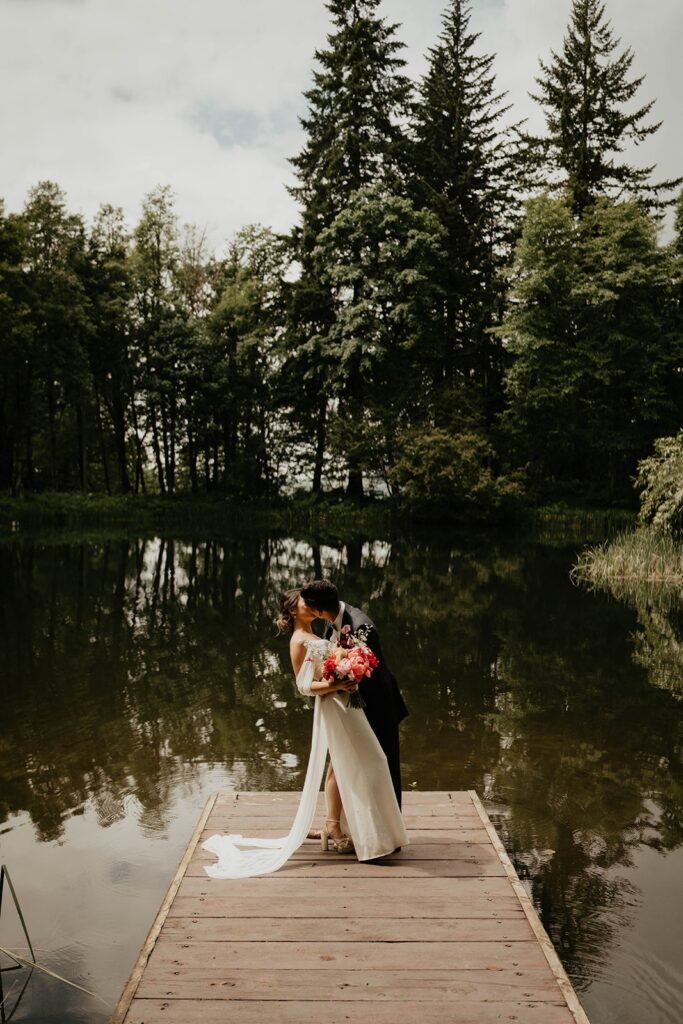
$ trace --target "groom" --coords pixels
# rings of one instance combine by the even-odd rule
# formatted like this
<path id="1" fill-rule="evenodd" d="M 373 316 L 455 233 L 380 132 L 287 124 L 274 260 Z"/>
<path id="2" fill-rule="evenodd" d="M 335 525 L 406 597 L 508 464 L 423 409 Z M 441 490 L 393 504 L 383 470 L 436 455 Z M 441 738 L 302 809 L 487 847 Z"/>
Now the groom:
<path id="1" fill-rule="evenodd" d="M 353 633 L 361 626 L 369 627 L 366 643 L 377 657 L 379 664 L 370 677 L 362 680 L 359 685 L 359 691 L 366 703 L 365 714 L 386 756 L 399 807 L 401 806 L 401 783 L 398 723 L 409 714 L 396 680 L 387 663 L 381 648 L 379 635 L 373 622 L 363 611 L 340 600 L 336 586 L 330 580 L 317 580 L 303 586 L 300 592 L 307 606 L 328 623 L 325 630 L 325 638 L 338 638 L 345 626 Z"/>

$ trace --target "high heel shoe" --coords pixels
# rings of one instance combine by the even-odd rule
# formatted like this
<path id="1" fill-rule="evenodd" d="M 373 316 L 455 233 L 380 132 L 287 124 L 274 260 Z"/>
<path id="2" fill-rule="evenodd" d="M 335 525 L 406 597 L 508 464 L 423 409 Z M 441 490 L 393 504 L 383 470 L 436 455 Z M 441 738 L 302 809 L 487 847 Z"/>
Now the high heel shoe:
<path id="1" fill-rule="evenodd" d="M 321 831 L 320 837 L 321 841 L 321 851 L 328 852 L 331 846 L 332 851 L 343 854 L 355 852 L 355 848 L 351 837 L 345 835 L 337 838 L 332 836 L 326 828 L 328 822 L 339 824 L 339 819 L 325 819 L 325 826 Z"/>

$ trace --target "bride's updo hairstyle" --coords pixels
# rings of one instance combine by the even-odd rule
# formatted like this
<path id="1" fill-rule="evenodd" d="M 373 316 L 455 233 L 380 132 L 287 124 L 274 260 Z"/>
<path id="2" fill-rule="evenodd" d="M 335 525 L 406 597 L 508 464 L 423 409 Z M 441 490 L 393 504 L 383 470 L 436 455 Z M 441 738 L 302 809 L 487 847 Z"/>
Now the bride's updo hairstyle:
<path id="1" fill-rule="evenodd" d="M 293 588 L 286 591 L 281 595 L 279 603 L 279 614 L 276 620 L 276 625 L 279 633 L 292 633 L 294 630 L 294 619 L 301 593 L 300 588 Z"/>

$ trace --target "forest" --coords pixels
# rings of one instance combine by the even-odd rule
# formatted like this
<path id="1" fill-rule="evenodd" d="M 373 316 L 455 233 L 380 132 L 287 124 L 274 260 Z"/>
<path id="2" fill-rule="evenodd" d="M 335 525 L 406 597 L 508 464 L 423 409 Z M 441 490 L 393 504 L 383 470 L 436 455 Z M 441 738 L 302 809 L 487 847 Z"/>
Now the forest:
<path id="1" fill-rule="evenodd" d="M 239 502 L 276 503 L 300 494 L 383 498 L 415 515 L 505 517 L 521 507 L 561 500 L 608 506 L 632 503 L 634 474 L 660 438 L 676 434 L 683 422 L 683 179 L 657 181 L 656 168 L 629 163 L 624 154 L 659 130 L 652 101 L 640 101 L 643 82 L 600 0 L 574 0 L 564 39 L 535 72 L 535 100 L 544 111 L 545 134 L 532 136 L 497 86 L 494 56 L 473 28 L 467 0 L 449 0 L 422 79 L 407 77 L 399 26 L 382 18 L 380 0 L 327 0 L 331 31 L 318 51 L 301 121 L 304 145 L 290 160 L 299 220 L 285 235 L 261 224 L 246 224 L 217 255 L 196 225 L 178 223 L 171 185 L 159 185 L 143 197 L 140 218 L 130 227 L 121 209 L 103 201 L 91 224 L 69 210 L 68 197 L 56 181 L 38 181 L 16 214 L 0 198 L 0 494 L 24 498 L 49 491 L 121 495 L 219 495 Z M 661 241 L 667 210 L 673 207 L 673 230 Z"/>

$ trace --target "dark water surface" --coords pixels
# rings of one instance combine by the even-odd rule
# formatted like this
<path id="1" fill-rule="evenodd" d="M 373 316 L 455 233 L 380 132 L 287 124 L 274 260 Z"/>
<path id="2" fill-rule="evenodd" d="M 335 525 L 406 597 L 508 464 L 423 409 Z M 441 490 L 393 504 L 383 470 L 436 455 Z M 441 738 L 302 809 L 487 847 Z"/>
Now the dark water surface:
<path id="1" fill-rule="evenodd" d="M 462 535 L 354 540 L 318 545 L 304 539 L 248 531 L 216 539 L 96 537 L 86 543 L 26 536 L 0 544 L 0 861 L 9 865 L 39 962 L 100 995 L 108 1005 L 37 972 L 2 969 L 3 1012 L 17 1021 L 104 1022 L 114 1005 L 206 798 L 215 789 L 299 789 L 303 783 L 312 718 L 296 693 L 287 660 L 287 641 L 275 638 L 272 624 L 278 592 L 293 581 L 325 572 L 338 582 L 342 595 L 373 615 L 411 711 L 401 730 L 405 789 L 475 789 L 480 793 L 594 1024 L 672 1024 L 683 1019 L 683 774 L 681 766 L 683 607 L 676 598 L 625 603 L 575 588 L 567 576 L 580 543 Z M 0 944 L 25 955 L 25 941 L 5 889 Z"/>

